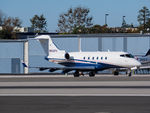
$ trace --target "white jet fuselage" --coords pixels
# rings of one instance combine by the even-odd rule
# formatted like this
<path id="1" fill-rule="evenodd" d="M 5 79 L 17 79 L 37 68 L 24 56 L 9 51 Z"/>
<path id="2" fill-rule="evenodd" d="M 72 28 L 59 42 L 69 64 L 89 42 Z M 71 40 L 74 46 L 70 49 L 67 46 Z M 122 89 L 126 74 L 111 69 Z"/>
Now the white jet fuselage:
<path id="1" fill-rule="evenodd" d="M 75 71 L 74 76 L 79 76 L 79 71 L 81 72 L 88 71 L 90 76 L 94 76 L 95 74 L 95 72 L 100 71 L 105 69 L 116 68 L 127 68 L 131 70 L 132 68 L 137 69 L 139 66 L 140 68 L 141 63 L 130 54 L 126 52 L 109 52 L 111 51 L 105 52 L 99 52 L 101 51 L 95 52 L 69 52 L 69 53 L 63 50 L 58 49 L 56 45 L 55 45 L 49 35 L 42 35 L 35 38 L 35 39 L 39 40 L 44 50 L 47 51 L 48 49 L 48 55 L 45 59 L 51 62 L 53 62 L 65 66 L 63 67 L 53 67 L 47 68 L 49 67 L 41 68 L 41 70 L 45 69 L 49 69 L 51 73 L 52 72 L 56 70 L 63 70 L 64 73 L 66 73 L 70 71 Z M 46 50 L 46 46 L 47 44 L 48 48 Z M 130 71 L 129 76 L 131 76 L 131 72 Z"/>
<path id="2" fill-rule="evenodd" d="M 48 56 L 49 61 L 52 62 L 60 64 L 66 66 L 78 66 L 82 67 L 86 66 L 91 67 L 89 66 L 95 67 L 95 68 L 100 70 L 112 68 L 126 68 L 139 67 L 141 65 L 134 57 L 130 56 L 127 57 L 123 55 L 131 55 L 125 52 L 72 52 L 68 53 L 70 58 L 68 59 L 65 58 L 65 52 L 61 51 L 60 54 L 55 55 L 57 54 L 55 52 Z"/>

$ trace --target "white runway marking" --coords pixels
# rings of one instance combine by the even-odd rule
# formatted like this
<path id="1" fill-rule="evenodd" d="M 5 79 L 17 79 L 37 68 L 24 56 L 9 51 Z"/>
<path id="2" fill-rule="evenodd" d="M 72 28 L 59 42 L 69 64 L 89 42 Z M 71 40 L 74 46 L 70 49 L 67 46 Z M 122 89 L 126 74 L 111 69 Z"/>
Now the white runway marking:
<path id="1" fill-rule="evenodd" d="M 0 96 L 150 96 L 150 94 L 0 94 Z"/>

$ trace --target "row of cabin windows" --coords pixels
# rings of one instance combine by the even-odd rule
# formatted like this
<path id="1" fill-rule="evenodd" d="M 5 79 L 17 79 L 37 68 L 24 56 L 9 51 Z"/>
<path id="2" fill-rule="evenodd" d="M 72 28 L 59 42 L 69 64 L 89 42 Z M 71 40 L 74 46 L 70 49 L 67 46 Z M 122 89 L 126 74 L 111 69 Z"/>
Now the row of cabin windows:
<path id="1" fill-rule="evenodd" d="M 103 60 L 103 59 L 107 60 L 107 57 L 87 57 L 87 59 L 90 60 L 90 59 L 93 60 L 99 60 L 99 59 Z M 85 61 L 86 57 L 83 57 L 83 58 Z"/>

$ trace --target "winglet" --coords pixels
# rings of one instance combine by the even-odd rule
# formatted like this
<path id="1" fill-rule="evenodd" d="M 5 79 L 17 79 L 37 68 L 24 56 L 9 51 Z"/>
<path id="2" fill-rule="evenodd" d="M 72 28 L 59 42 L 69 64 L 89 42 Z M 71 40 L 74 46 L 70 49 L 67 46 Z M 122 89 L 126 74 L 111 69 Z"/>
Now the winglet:
<path id="1" fill-rule="evenodd" d="M 145 56 L 146 56 L 150 55 L 150 49 L 149 49 Z"/>
<path id="2" fill-rule="evenodd" d="M 21 61 L 24 67 L 28 67 L 22 59 Z"/>

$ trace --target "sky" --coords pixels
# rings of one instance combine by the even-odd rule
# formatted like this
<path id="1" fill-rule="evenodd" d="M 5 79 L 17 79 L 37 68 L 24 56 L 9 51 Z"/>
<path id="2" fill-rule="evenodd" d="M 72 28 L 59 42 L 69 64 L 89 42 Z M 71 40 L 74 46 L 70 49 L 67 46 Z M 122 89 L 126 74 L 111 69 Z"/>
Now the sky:
<path id="1" fill-rule="evenodd" d="M 137 26 L 138 24 L 137 19 L 138 11 L 144 6 L 146 6 L 149 10 L 150 8 L 150 0 L 0 0 L 0 10 L 7 16 L 15 17 L 19 17 L 21 19 L 23 28 L 24 27 L 29 27 L 31 26 L 30 19 L 36 14 L 40 15 L 42 14 L 46 17 L 47 23 L 47 28 L 49 32 L 54 32 L 58 29 L 57 25 L 59 17 L 59 15 L 66 12 L 70 8 L 78 7 L 79 6 L 89 8 L 90 10 L 89 16 L 93 16 L 93 23 L 95 24 L 104 25 L 105 23 L 105 14 L 109 14 L 107 18 L 107 23 L 109 27 L 112 27 L 121 26 L 122 22 L 122 17 L 125 16 L 126 23 L 129 24 L 133 23 L 133 25 Z"/>

